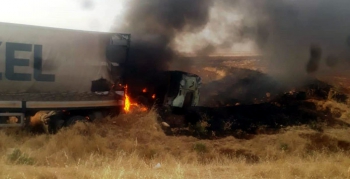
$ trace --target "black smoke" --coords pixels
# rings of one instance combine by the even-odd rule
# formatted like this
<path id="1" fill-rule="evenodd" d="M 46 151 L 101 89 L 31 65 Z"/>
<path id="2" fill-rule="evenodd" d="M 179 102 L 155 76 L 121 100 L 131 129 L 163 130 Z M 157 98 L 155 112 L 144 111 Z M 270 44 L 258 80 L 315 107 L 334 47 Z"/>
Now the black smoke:
<path id="1" fill-rule="evenodd" d="M 246 40 L 252 40 L 267 59 L 270 69 L 282 69 L 289 74 L 298 71 L 305 75 L 319 71 L 322 66 L 334 68 L 347 61 L 349 48 L 350 25 L 348 22 L 350 1 L 344 0 L 335 0 L 331 1 L 325 0 L 312 1 L 294 0 L 262 0 L 258 1 L 250 0 L 193 0 L 189 1 L 183 0 L 151 0 L 147 1 L 137 0 L 130 0 L 124 5 L 126 9 L 122 25 L 116 30 L 132 34 L 132 48 L 130 54 L 130 62 L 137 72 L 162 69 L 167 69 L 170 61 L 178 55 L 172 44 L 177 35 L 185 33 L 197 33 L 204 29 L 209 23 L 216 24 L 218 28 L 223 27 L 228 36 L 219 43 L 207 43 L 196 54 L 203 54 L 214 53 L 216 49 L 229 47 Z M 215 19 L 215 22 L 210 22 L 211 10 L 217 9 L 216 13 L 232 12 L 232 15 L 238 15 L 242 17 L 240 21 L 229 22 L 224 19 Z M 315 45 L 322 51 L 322 55 L 315 61 L 310 52 Z M 211 34 L 220 33 L 218 29 L 213 28 Z"/>
<path id="2" fill-rule="evenodd" d="M 209 20 L 209 11 L 213 4 L 212 0 L 146 0 L 130 0 L 124 5 L 126 9 L 123 20 L 124 24 L 116 30 L 131 33 L 132 39 L 129 59 L 129 63 L 133 69 L 133 73 L 138 75 L 156 70 L 167 70 L 170 61 L 176 57 L 177 53 L 171 45 L 177 34 L 184 32 L 194 32 L 202 30 Z"/>
<path id="3" fill-rule="evenodd" d="M 235 12 L 243 17 L 241 21 L 235 25 L 236 30 L 241 29 L 236 35 L 237 38 L 254 40 L 259 49 L 265 57 L 269 70 L 273 71 L 280 70 L 287 77 L 294 80 L 298 75 L 302 78 L 310 74 L 316 74 L 331 71 L 343 72 L 349 65 L 350 60 L 349 55 L 350 49 L 349 45 L 350 25 L 347 20 L 350 16 L 350 12 L 347 7 L 350 7 L 350 1 L 344 0 L 335 0 L 331 1 L 325 0 L 310 1 L 296 0 L 287 0 L 283 1 L 277 0 L 264 0 L 258 1 L 248 0 L 238 0 L 232 1 L 224 0 L 217 4 L 217 8 L 223 9 Z M 225 29 L 229 32 L 233 29 Z"/>
<path id="4" fill-rule="evenodd" d="M 172 44 L 179 33 L 189 32 L 193 33 L 201 31 L 205 27 L 209 20 L 210 10 L 213 4 L 213 0 L 140 0 L 129 0 L 124 4 L 125 12 L 122 19 L 118 19 L 118 26 L 113 30 L 117 32 L 131 33 L 131 46 L 127 63 L 126 76 L 126 82 L 128 85 L 131 96 L 136 95 L 144 88 L 150 86 L 149 84 L 154 82 L 161 72 L 169 69 L 169 64 L 179 55 Z"/>
<path id="5" fill-rule="evenodd" d="M 350 0 L 322 0 L 314 1 L 292 0 L 214 0 L 150 0 L 146 1 L 140 0 L 130 0 L 123 6 L 126 8 L 124 16 L 122 25 L 114 30 L 132 34 L 132 40 L 129 61 L 128 76 L 138 78 L 155 71 L 168 69 L 170 63 L 179 56 L 173 43 L 178 36 L 188 33 L 193 34 L 200 33 L 211 24 L 210 34 L 215 35 L 225 32 L 226 37 L 215 43 L 208 41 L 209 37 L 197 43 L 204 47 L 194 52 L 199 55 L 207 55 L 223 48 L 229 48 L 246 41 L 253 41 L 259 51 L 264 57 L 263 61 L 269 72 L 275 77 L 292 85 L 307 81 L 316 74 L 326 74 L 330 72 L 336 72 L 347 73 L 350 59 L 350 23 L 348 23 Z M 213 13 L 222 14 L 230 14 L 242 17 L 237 21 L 229 21 L 222 16 L 212 20 Z"/>

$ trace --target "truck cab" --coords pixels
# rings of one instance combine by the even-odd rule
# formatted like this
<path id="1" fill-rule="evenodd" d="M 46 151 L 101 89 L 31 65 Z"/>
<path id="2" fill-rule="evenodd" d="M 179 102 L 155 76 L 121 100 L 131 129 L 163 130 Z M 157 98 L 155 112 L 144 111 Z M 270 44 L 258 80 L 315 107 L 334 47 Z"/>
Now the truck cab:
<path id="1" fill-rule="evenodd" d="M 169 71 L 170 79 L 170 84 L 168 89 L 167 90 L 168 92 L 165 97 L 164 104 L 164 105 L 177 108 L 186 108 L 192 106 L 197 106 L 199 102 L 200 92 L 201 82 L 201 78 L 197 75 L 184 72 L 180 71 Z"/>
<path id="2" fill-rule="evenodd" d="M 198 105 L 200 97 L 201 78 L 197 75 L 181 71 L 158 71 L 144 76 L 134 77 L 136 79 L 129 79 L 128 81 L 130 84 L 130 90 L 128 90 L 132 99 L 135 99 L 137 103 L 141 104 L 149 108 L 155 105 L 157 107 L 164 107 L 175 108 L 180 109 Z"/>

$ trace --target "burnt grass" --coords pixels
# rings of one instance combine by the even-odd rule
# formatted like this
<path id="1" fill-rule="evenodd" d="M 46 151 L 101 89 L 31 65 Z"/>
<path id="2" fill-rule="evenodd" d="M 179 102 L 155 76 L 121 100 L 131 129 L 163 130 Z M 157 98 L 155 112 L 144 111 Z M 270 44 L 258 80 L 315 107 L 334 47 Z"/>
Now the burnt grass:
<path id="1" fill-rule="evenodd" d="M 257 104 L 232 104 L 220 107 L 193 107 L 183 111 L 178 111 L 179 115 L 183 115 L 179 124 L 179 118 L 174 117 L 169 120 L 164 120 L 172 126 L 172 130 L 165 130 L 168 135 L 181 135 L 194 136 L 198 138 L 213 139 L 229 136 L 233 136 L 242 139 L 250 139 L 259 134 L 274 134 L 279 133 L 281 129 L 291 126 L 307 125 L 318 132 L 322 132 L 323 125 L 329 126 L 336 125 L 350 126 L 348 124 L 336 119 L 329 111 L 325 110 L 321 111 L 317 110 L 316 104 L 308 99 L 325 100 L 330 99 L 329 95 L 333 87 L 320 81 L 315 80 L 297 90 L 291 91 L 276 95 L 273 99 L 263 100 Z M 330 98 L 340 103 L 345 103 L 348 95 L 338 92 Z M 201 125 L 206 122 L 208 125 Z M 177 122 L 171 121 L 176 119 Z"/>

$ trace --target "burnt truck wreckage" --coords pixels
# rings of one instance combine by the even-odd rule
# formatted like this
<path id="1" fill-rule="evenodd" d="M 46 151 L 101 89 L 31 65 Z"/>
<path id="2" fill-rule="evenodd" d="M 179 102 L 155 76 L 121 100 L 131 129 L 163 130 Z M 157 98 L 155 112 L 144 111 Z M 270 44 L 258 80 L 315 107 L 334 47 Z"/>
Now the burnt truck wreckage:
<path id="1" fill-rule="evenodd" d="M 158 107 L 170 107 L 176 109 L 183 109 L 187 108 L 191 106 L 197 106 L 199 102 L 200 89 L 201 85 L 201 78 L 197 75 L 181 71 L 154 71 L 156 72 L 151 72 L 141 77 L 133 78 L 128 80 L 128 84 L 133 87 L 128 90 L 132 99 L 135 99 L 136 102 L 143 105 L 147 107 L 152 107 L 154 104 Z"/>
<path id="2" fill-rule="evenodd" d="M 197 105 L 199 98 L 200 76 L 179 71 L 159 71 L 135 80 L 128 76 L 128 59 L 131 40 L 131 34 L 92 32 L 25 25 L 6 23 L 0 23 L 0 64 L 2 68 L 0 72 L 0 127 L 23 127 L 29 125 L 33 116 L 40 112 L 44 114 L 39 119 L 47 125 L 49 133 L 56 133 L 60 128 L 71 125 L 78 121 L 93 121 L 109 115 L 115 115 L 122 111 L 125 105 L 126 95 L 130 96 L 146 106 L 156 104 L 161 107 L 180 108 Z M 147 88 L 152 94 L 143 92 L 142 88 Z M 134 86 L 127 93 L 127 86 Z M 132 83 L 141 80 L 141 83 Z"/>

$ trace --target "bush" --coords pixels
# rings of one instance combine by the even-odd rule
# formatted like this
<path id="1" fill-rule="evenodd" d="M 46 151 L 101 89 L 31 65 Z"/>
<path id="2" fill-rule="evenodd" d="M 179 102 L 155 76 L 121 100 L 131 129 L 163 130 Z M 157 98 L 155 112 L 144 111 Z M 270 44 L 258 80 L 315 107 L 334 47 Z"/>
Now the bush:
<path id="1" fill-rule="evenodd" d="M 16 164 L 33 165 L 34 163 L 34 159 L 21 152 L 19 149 L 15 149 L 12 153 L 8 155 L 8 160 L 13 163 Z"/>
<path id="2" fill-rule="evenodd" d="M 205 115 L 203 115 L 201 120 L 199 121 L 193 126 L 190 125 L 190 129 L 194 131 L 193 132 L 197 133 L 200 136 L 204 136 L 208 135 L 208 127 L 210 127 L 209 121 L 209 117 Z"/>
<path id="3" fill-rule="evenodd" d="M 289 149 L 289 148 L 288 144 L 284 143 L 283 143 L 281 144 L 280 145 L 280 150 L 284 151 L 288 151 Z"/>
<path id="4" fill-rule="evenodd" d="M 201 154 L 204 153 L 208 152 L 207 146 L 205 144 L 201 143 L 195 143 L 193 148 L 196 152 Z"/>

